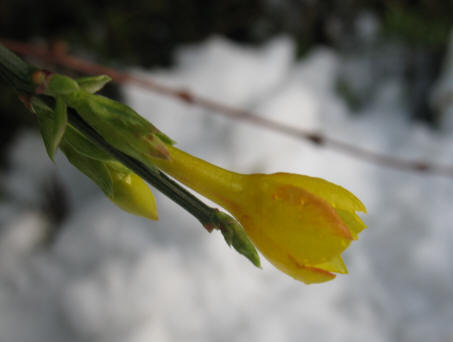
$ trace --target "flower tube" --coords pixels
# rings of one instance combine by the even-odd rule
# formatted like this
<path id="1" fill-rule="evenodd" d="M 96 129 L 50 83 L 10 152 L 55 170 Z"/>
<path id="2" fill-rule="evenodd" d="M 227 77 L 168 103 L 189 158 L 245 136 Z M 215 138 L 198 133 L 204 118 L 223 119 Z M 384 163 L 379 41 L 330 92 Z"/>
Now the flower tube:
<path id="1" fill-rule="evenodd" d="M 365 227 L 355 211 L 366 211 L 365 207 L 353 194 L 341 187 L 319 178 L 287 173 L 265 174 L 239 174 L 218 167 L 188 154 L 172 146 L 168 146 L 170 159 L 154 159 L 153 163 L 167 173 L 189 187 L 228 210 L 244 227 L 251 240 L 261 252 L 275 267 L 296 279 L 308 283 L 319 283 L 335 278 L 335 273 L 348 273 L 340 255 Z"/>

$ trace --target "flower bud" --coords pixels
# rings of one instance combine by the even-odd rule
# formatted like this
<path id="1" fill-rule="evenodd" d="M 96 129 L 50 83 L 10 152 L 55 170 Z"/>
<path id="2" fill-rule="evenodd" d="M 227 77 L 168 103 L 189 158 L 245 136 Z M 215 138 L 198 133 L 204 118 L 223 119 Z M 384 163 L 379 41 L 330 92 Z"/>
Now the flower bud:
<path id="1" fill-rule="evenodd" d="M 144 217 L 153 220 L 157 220 L 158 218 L 156 205 L 154 197 L 149 187 L 139 176 L 132 172 L 123 172 L 119 171 L 109 163 L 107 163 L 113 183 L 113 190 L 112 194 L 108 196 L 118 207 L 132 214 Z"/>

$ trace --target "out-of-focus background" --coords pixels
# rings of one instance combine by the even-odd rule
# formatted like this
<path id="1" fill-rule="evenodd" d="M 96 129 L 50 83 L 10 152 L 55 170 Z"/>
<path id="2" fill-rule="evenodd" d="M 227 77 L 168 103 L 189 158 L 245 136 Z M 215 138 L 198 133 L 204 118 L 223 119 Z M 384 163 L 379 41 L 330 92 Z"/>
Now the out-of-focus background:
<path id="1" fill-rule="evenodd" d="M 207 234 L 195 219 L 155 190 L 160 219 L 156 223 L 124 213 L 111 204 L 91 182 L 69 165 L 60 153 L 53 164 L 47 157 L 33 116 L 22 107 L 13 91 L 0 85 L 1 140 L 0 215 L 0 342 L 89 341 L 283 341 L 453 341 L 453 209 L 453 179 L 423 173 L 405 172 L 379 166 L 248 124 L 235 121 L 131 85 L 110 85 L 105 93 L 126 102 L 177 141 L 180 148 L 237 172 L 265 172 L 288 171 L 326 178 L 353 191 L 366 204 L 369 213 L 363 218 L 368 227 L 343 255 L 350 273 L 326 284 L 306 286 L 279 272 L 263 259 L 263 270 L 254 268 L 248 261 L 226 246 L 220 233 Z M 53 45 L 65 43 L 72 54 L 217 100 L 293 126 L 318 130 L 329 137 L 405 159 L 419 159 L 430 163 L 453 164 L 453 39 L 451 35 L 453 5 L 448 1 L 277 1 L 273 0 L 161 1 L 7 1 L 0 2 L 0 38 Z M 42 67 L 69 73 L 73 71 L 29 59 Z"/>

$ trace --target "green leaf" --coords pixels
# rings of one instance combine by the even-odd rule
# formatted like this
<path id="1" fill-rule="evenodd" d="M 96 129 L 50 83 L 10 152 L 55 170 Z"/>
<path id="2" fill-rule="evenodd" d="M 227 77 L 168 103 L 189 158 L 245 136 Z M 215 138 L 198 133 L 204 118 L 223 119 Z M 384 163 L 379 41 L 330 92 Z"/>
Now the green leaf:
<path id="1" fill-rule="evenodd" d="M 167 159 L 169 156 L 167 145 L 156 135 L 159 131 L 150 123 L 139 115 L 129 107 L 121 103 L 102 96 L 91 94 L 83 90 L 63 97 L 69 106 L 76 110 L 79 115 L 105 139 L 108 143 L 122 152 L 130 156 L 139 160 L 147 166 L 152 168 L 151 162 L 153 157 Z"/>
<path id="2" fill-rule="evenodd" d="M 244 229 L 241 224 L 229 215 L 221 211 L 217 211 L 214 220 L 213 224 L 216 228 L 220 229 L 223 236 L 226 242 L 229 246 L 233 246 L 237 251 L 251 261 L 256 267 L 260 267 L 260 259 L 256 249 L 249 239 Z"/>
<path id="3" fill-rule="evenodd" d="M 73 148 L 69 144 L 63 143 L 61 147 L 69 162 L 79 170 L 95 182 L 108 197 L 113 196 L 113 186 L 112 179 L 110 173 L 104 163 L 101 161 L 87 157 L 79 153 Z"/>
<path id="4" fill-rule="evenodd" d="M 165 134 L 156 128 L 157 132 L 155 133 L 155 137 L 156 136 L 166 144 L 170 145 L 172 146 L 176 144 L 176 142 Z"/>
<path id="5" fill-rule="evenodd" d="M 67 114 L 67 108 L 65 103 L 62 98 L 58 96 L 56 99 L 55 112 L 55 120 L 53 121 L 53 125 L 49 144 L 50 144 L 48 149 L 49 157 L 54 161 L 54 156 L 57 149 L 62 139 L 65 132 L 68 121 Z"/>
<path id="6" fill-rule="evenodd" d="M 87 157 L 98 160 L 103 161 L 111 160 L 112 156 L 90 140 L 78 130 L 72 126 L 68 124 L 64 137 L 64 141 L 71 145 L 71 147 L 81 154 Z"/>
<path id="7" fill-rule="evenodd" d="M 46 149 L 46 151 L 50 159 L 53 160 L 52 155 L 52 148 L 53 124 L 53 120 L 49 118 L 49 116 L 44 115 L 44 114 L 41 110 L 37 110 L 36 112 L 38 119 L 40 132 Z"/>
<path id="8" fill-rule="evenodd" d="M 53 156 L 55 151 L 54 146 L 54 140 L 55 118 L 56 116 L 54 110 L 48 106 L 42 101 L 35 97 L 33 97 L 31 101 L 32 109 L 36 114 L 38 119 L 40 132 L 48 155 L 51 160 L 53 160 Z"/>
<path id="9" fill-rule="evenodd" d="M 97 92 L 102 89 L 105 85 L 106 84 L 111 81 L 110 77 L 106 75 L 100 75 L 98 76 L 93 76 L 77 78 L 76 81 L 81 89 L 93 94 Z"/>

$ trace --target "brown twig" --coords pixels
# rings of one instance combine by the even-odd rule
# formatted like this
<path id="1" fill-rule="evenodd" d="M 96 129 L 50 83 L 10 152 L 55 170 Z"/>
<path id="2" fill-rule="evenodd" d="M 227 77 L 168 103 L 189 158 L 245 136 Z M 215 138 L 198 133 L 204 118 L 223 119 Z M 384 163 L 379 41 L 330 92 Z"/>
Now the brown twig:
<path id="1" fill-rule="evenodd" d="M 109 75 L 114 81 L 121 84 L 128 83 L 134 84 L 150 91 L 185 102 L 237 120 L 241 120 L 277 132 L 300 139 L 306 140 L 319 146 L 325 146 L 342 153 L 347 154 L 353 157 L 379 165 L 401 170 L 421 172 L 449 177 L 453 177 L 453 166 L 435 164 L 419 160 L 407 160 L 369 150 L 346 142 L 331 138 L 320 133 L 267 119 L 251 111 L 238 108 L 195 94 L 185 89 L 180 89 L 164 85 L 160 83 L 88 61 L 84 59 L 68 55 L 64 45 L 58 44 L 50 48 L 44 45 L 31 44 L 4 39 L 0 39 L 5 46 L 19 54 L 38 59 L 45 63 L 59 65 L 72 70 L 92 75 L 101 74 Z"/>

